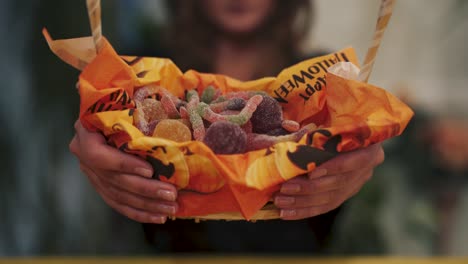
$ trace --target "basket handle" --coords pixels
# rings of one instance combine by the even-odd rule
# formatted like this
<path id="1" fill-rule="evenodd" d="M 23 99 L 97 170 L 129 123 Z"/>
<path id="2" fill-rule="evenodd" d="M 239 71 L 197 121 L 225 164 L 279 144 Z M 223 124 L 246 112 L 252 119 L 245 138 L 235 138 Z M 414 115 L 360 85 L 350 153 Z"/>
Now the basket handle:
<path id="1" fill-rule="evenodd" d="M 97 54 L 101 50 L 103 43 L 102 36 L 101 15 L 101 4 L 100 0 L 86 0 L 88 13 L 90 24 L 92 34 L 95 47 Z"/>
<path id="2" fill-rule="evenodd" d="M 367 83 L 371 73 L 373 67 L 377 52 L 383 38 L 384 33 L 387 27 L 389 21 L 392 15 L 394 5 L 396 1 L 394 0 L 382 0 L 379 12 L 376 28 L 374 32 L 373 40 L 368 50 L 362 67 L 359 75 L 358 80 Z"/>

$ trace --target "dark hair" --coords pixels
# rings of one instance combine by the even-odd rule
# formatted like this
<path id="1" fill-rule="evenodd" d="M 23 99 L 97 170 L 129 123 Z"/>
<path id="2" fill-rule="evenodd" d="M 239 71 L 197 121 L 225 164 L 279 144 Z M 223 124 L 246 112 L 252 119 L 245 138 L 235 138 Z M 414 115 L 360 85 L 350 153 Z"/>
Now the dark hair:
<path id="1" fill-rule="evenodd" d="M 183 70 L 194 69 L 203 72 L 213 72 L 213 63 L 212 42 L 217 30 L 212 26 L 202 11 L 201 8 L 200 0 L 170 0 L 166 1 L 169 12 L 169 21 L 164 40 L 165 45 L 175 63 Z M 289 65 L 296 58 L 300 55 L 300 48 L 311 24 L 312 5 L 310 0 L 276 0 L 276 8 L 266 22 L 264 26 L 254 37 L 264 40 L 267 44 L 263 50 L 263 54 L 262 67 L 255 73 L 255 77 L 260 77 L 277 74 L 280 70 Z"/>

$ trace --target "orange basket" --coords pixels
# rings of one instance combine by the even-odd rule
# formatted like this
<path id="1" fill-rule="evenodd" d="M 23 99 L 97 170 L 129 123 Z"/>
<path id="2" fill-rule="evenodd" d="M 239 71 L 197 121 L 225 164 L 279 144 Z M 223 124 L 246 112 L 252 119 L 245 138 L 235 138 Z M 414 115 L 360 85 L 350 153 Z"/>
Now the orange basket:
<path id="1" fill-rule="evenodd" d="M 382 89 L 367 83 L 382 36 L 392 12 L 393 0 L 382 1 L 374 39 L 359 75 L 348 78 L 326 71 L 332 66 L 344 62 L 358 64 L 354 50 L 349 48 L 324 56 L 303 61 L 282 71 L 278 76 L 243 82 L 223 75 L 203 73 L 192 70 L 183 72 L 169 59 L 118 55 L 101 33 L 100 0 L 88 0 L 88 9 L 93 36 L 73 39 L 53 40 L 45 29 L 43 33 L 52 51 L 65 62 L 82 71 L 79 77 L 80 109 L 80 120 L 87 130 L 102 132 L 111 144 L 125 152 L 139 156 L 152 164 L 159 180 L 172 183 L 179 188 L 178 202 L 180 207 L 174 218 L 192 218 L 196 220 L 265 220 L 279 218 L 279 212 L 270 201 L 273 193 L 277 191 L 283 182 L 313 170 L 322 163 L 342 152 L 350 151 L 377 143 L 401 134 L 414 114 L 411 109 L 394 96 Z M 243 91 L 263 91 L 275 98 L 281 105 L 285 119 L 293 120 L 304 126 L 313 123 L 319 125 L 318 129 L 308 132 L 297 142 L 280 142 L 271 147 L 240 154 L 226 155 L 216 154 L 201 141 L 176 142 L 161 138 L 145 136 L 133 123 L 135 104 L 132 98 L 135 90 L 148 85 L 155 85 L 167 88 L 174 96 L 181 97 L 190 89 L 195 89 L 201 94 L 207 86 L 214 86 L 223 93 Z"/>

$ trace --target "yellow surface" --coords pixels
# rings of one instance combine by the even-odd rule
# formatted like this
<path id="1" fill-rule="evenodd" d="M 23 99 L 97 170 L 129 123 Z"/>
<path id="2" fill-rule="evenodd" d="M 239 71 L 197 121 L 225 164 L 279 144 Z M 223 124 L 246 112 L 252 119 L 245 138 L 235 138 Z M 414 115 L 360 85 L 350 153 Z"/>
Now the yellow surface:
<path id="1" fill-rule="evenodd" d="M 75 264 L 79 263 L 94 264 L 124 264 L 128 263 L 137 264 L 147 264 L 151 263 L 166 264 L 187 264 L 191 263 L 202 264 L 220 263 L 227 264 L 245 264 L 249 263 L 262 264 L 301 264 L 305 263 L 324 264 L 411 264 L 468 264 L 468 258 L 420 258 L 394 257 L 386 258 L 368 257 L 362 258 L 358 257 L 350 258 L 314 258 L 282 257 L 229 257 L 181 257 L 177 258 L 173 257 L 155 258 L 107 258 L 69 257 L 65 258 L 61 257 L 20 258 L 6 258 L 0 259 L 0 264 Z"/>

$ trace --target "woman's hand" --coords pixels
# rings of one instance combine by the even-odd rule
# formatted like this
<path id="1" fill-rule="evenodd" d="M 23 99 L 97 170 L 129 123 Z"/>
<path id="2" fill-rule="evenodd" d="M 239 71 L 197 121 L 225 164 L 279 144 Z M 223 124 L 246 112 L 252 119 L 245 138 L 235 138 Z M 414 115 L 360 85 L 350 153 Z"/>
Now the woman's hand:
<path id="1" fill-rule="evenodd" d="M 169 215 L 174 215 L 178 208 L 176 201 L 177 191 L 175 187 L 171 184 L 152 179 L 153 171 L 151 165 L 139 158 L 122 152 L 106 144 L 105 138 L 100 134 L 87 131 L 78 120 L 75 124 L 76 133 L 70 144 L 70 151 L 80 160 L 80 168 L 88 177 L 90 181 L 97 191 L 108 205 L 122 214 L 136 221 L 144 223 L 164 223 Z"/>
<path id="2" fill-rule="evenodd" d="M 311 217 L 326 213 L 338 207 L 345 201 L 356 194 L 368 180 L 372 177 L 374 168 L 383 162 L 384 158 L 384 152 L 380 144 L 376 144 L 365 148 L 347 153 L 341 154 L 318 167 L 306 176 L 302 176 L 294 178 L 284 183 L 281 187 L 280 192 L 275 195 L 274 202 L 277 207 L 281 209 L 280 214 L 281 218 L 287 220 L 293 220 Z"/>

